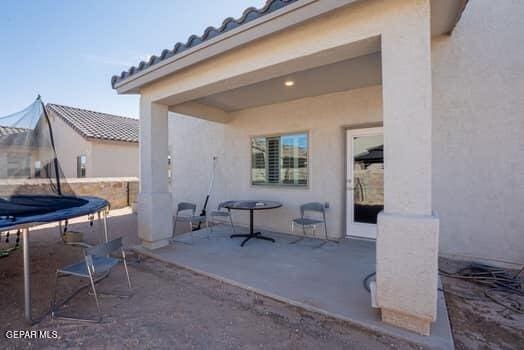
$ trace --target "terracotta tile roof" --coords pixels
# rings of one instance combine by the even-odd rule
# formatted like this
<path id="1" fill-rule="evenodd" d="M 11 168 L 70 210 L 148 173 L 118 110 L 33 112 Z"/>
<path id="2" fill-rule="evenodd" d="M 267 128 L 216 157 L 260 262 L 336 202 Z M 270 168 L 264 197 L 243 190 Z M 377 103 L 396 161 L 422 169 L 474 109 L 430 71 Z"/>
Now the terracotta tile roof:
<path id="1" fill-rule="evenodd" d="M 66 106 L 53 104 L 47 104 L 46 108 L 49 114 L 58 116 L 82 136 L 86 138 L 128 142 L 138 143 L 139 135 L 139 120 L 131 118 L 119 116 Z"/>
<path id="2" fill-rule="evenodd" d="M 159 56 L 153 55 L 147 62 L 143 61 L 118 75 L 112 76 L 111 81 L 112 87 L 115 88 L 115 84 L 126 79 L 135 74 L 160 62 L 176 55 L 186 50 L 238 27 L 275 11 L 295 2 L 299 0 L 268 0 L 262 8 L 258 9 L 251 7 L 247 8 L 239 19 L 234 19 L 230 17 L 224 20 L 221 26 L 217 28 L 211 26 L 205 29 L 204 33 L 200 36 L 192 35 L 187 39 L 186 43 L 177 42 L 172 49 L 164 49 Z"/>

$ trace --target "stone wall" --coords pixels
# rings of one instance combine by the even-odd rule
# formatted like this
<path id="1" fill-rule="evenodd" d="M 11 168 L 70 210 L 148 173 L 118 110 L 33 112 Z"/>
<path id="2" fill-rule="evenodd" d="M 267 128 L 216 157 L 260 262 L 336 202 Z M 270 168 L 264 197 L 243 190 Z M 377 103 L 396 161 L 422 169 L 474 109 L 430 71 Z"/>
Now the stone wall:
<path id="1" fill-rule="evenodd" d="M 139 182 L 137 177 L 112 177 L 110 178 L 71 178 L 66 180 L 68 185 L 75 194 L 80 195 L 101 197 L 109 201 L 112 209 L 121 208 L 133 205 L 137 199 L 139 188 Z M 49 181 L 44 179 L 0 179 L 0 195 L 23 194 L 28 194 L 49 193 Z"/>
<path id="2" fill-rule="evenodd" d="M 354 198 L 355 204 L 370 205 L 384 205 L 384 170 L 382 164 L 373 164 L 365 168 L 356 168 L 354 171 L 354 183 L 355 181 Z"/>

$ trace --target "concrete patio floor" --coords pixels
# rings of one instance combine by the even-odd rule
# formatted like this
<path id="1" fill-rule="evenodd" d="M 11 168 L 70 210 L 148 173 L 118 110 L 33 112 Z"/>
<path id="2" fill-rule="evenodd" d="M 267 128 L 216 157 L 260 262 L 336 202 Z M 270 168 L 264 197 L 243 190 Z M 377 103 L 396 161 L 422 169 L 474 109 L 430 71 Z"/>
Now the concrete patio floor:
<path id="1" fill-rule="evenodd" d="M 320 247 L 322 240 L 306 239 L 291 245 L 298 237 L 279 233 L 263 232 L 276 239 L 276 243 L 260 240 L 250 240 L 244 247 L 240 247 L 241 239 L 230 239 L 230 228 L 226 226 L 215 226 L 213 230 L 209 229 L 178 235 L 175 242 L 170 246 L 151 251 L 139 246 L 134 248 L 138 253 L 200 273 L 211 277 L 305 309 L 347 321 L 357 326 L 410 341 L 428 348 L 441 349 L 454 349 L 453 340 L 443 293 L 439 292 L 437 323 L 433 324 L 430 337 L 421 336 L 381 322 L 379 311 L 371 308 L 370 294 L 363 288 L 363 280 L 369 274 L 375 271 L 375 242 L 347 238 L 339 243 L 328 242 Z"/>

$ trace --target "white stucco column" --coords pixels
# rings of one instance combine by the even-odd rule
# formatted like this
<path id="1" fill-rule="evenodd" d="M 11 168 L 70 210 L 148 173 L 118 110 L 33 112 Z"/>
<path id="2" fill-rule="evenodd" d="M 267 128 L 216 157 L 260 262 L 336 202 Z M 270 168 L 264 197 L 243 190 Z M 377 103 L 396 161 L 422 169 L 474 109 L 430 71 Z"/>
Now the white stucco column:
<path id="1" fill-rule="evenodd" d="M 378 219 L 377 254 L 377 302 L 380 307 L 383 321 L 429 336 L 431 323 L 436 319 L 438 269 L 438 247 L 439 219 L 432 213 L 431 182 L 432 171 L 431 146 L 432 99 L 431 68 L 430 8 L 429 0 L 407 2 L 405 7 L 399 9 L 397 23 L 385 29 L 382 38 L 383 105 L 385 164 L 384 186 L 385 206 Z"/>
<path id="2" fill-rule="evenodd" d="M 140 103 L 140 138 L 139 142 L 140 154 L 140 191 L 138 201 L 138 234 L 142 241 L 143 246 L 149 249 L 155 249 L 167 245 L 172 234 L 173 221 L 172 214 L 172 201 L 168 183 L 168 106 L 150 102 L 145 96 L 141 96 Z"/>

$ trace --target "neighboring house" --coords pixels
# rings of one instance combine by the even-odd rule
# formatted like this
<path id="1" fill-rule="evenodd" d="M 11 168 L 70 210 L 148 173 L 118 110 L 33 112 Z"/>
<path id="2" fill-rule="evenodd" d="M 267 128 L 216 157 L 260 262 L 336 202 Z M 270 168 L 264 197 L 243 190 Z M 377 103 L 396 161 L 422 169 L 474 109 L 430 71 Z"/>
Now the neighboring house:
<path id="1" fill-rule="evenodd" d="M 63 173 L 67 177 L 138 177 L 139 152 L 138 147 L 138 132 L 139 124 L 137 119 L 130 118 L 54 104 L 47 104 L 46 108 L 51 122 L 57 156 L 60 161 Z"/>
<path id="2" fill-rule="evenodd" d="M 377 301 L 384 321 L 427 335 L 436 316 L 438 255 L 508 264 L 524 264 L 524 217 L 522 213 L 524 194 L 524 66 L 522 41 L 524 2 L 504 1 L 461 0 L 270 0 L 262 10 L 248 9 L 239 20 L 227 19 L 220 28 L 209 27 L 201 37 L 196 36 L 112 78 L 112 86 L 121 94 L 140 94 L 141 190 L 139 198 L 139 235 L 145 247 L 152 249 L 166 245 L 172 233 L 173 202 L 203 200 L 211 172 L 211 156 L 219 156 L 211 207 L 226 199 L 274 199 L 284 203 L 280 210 L 259 214 L 266 229 L 289 233 L 290 219 L 297 216 L 300 204 L 311 201 L 328 202 L 329 235 L 333 238 L 352 236 L 377 239 Z M 166 156 L 175 153 L 172 188 L 168 186 Z M 379 210 L 378 219 L 369 214 Z"/>
<path id="3" fill-rule="evenodd" d="M 46 161 L 52 156 L 52 149 L 48 141 L 34 136 L 34 131 L 31 129 L 15 127 L 0 126 L 0 179 L 11 178 L 28 178 L 41 177 L 44 172 L 44 168 Z"/>

